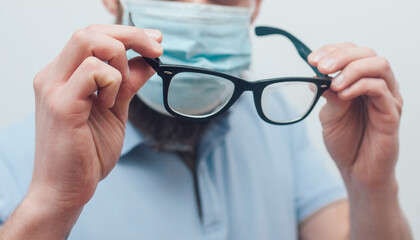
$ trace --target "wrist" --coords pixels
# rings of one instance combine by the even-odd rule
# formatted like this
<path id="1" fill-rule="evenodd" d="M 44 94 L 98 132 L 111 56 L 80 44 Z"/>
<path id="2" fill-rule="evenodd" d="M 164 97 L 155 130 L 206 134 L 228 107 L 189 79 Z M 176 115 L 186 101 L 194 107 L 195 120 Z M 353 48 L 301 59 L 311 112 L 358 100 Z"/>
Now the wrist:
<path id="1" fill-rule="evenodd" d="M 42 198 L 39 198 L 32 194 L 28 194 L 6 223 L 13 229 L 6 232 L 11 234 L 7 239 L 66 239 L 68 236 L 73 226 L 77 220 L 83 208 L 75 209 L 65 209 L 51 203 L 51 201 L 46 201 Z"/>
<path id="2" fill-rule="evenodd" d="M 398 193 L 398 184 L 394 176 L 387 179 L 380 184 L 368 185 L 355 180 L 345 180 L 348 192 L 348 196 L 350 207 L 350 218 L 351 224 L 350 239 L 411 239 L 410 231 L 399 204 Z"/>
<path id="3" fill-rule="evenodd" d="M 398 192 L 398 185 L 395 172 L 395 164 L 387 164 L 387 160 L 377 161 L 369 161 L 365 159 L 358 159 L 356 163 L 351 166 L 341 166 L 337 164 L 339 170 L 343 179 L 349 194 L 353 193 L 368 193 L 373 195 L 378 194 L 385 192 L 390 193 L 394 193 Z"/>
<path id="4" fill-rule="evenodd" d="M 382 178 L 382 180 L 374 183 L 367 183 L 354 178 L 344 179 L 348 194 L 349 200 L 351 205 L 368 204 L 374 204 L 378 206 L 381 205 L 398 204 L 398 184 L 394 174 L 388 178 Z"/>

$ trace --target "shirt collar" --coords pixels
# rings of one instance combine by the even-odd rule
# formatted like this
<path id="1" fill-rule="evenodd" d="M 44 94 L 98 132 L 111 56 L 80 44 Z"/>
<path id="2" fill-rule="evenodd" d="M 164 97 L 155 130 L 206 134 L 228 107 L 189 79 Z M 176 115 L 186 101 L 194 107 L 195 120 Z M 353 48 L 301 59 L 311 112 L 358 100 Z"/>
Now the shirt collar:
<path id="1" fill-rule="evenodd" d="M 204 134 L 198 147 L 198 158 L 201 159 L 206 153 L 212 149 L 225 138 L 226 135 L 230 128 L 229 121 L 229 112 L 215 120 L 208 128 Z"/>

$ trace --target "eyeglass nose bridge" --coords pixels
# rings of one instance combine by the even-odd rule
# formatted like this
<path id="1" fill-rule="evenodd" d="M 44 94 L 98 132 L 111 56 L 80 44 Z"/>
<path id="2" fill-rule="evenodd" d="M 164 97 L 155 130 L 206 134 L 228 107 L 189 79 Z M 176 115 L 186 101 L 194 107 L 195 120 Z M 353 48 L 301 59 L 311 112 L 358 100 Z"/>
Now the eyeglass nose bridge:
<path id="1" fill-rule="evenodd" d="M 241 78 L 237 85 L 238 89 L 239 87 L 240 92 L 244 92 L 249 91 L 254 92 L 257 88 L 257 84 L 255 84 L 255 82 L 246 81 L 242 79 Z"/>

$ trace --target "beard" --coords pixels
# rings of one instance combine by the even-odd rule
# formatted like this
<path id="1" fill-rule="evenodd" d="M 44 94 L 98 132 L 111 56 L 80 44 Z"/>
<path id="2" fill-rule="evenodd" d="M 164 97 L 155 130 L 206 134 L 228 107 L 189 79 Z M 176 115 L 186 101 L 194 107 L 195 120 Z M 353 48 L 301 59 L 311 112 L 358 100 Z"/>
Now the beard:
<path id="1" fill-rule="evenodd" d="M 202 215 L 200 198 L 198 192 L 198 182 L 196 170 L 197 164 L 197 149 L 202 137 L 215 119 L 212 119 L 204 121 L 191 121 L 179 119 L 158 113 L 150 108 L 149 108 L 136 94 L 130 103 L 129 110 L 129 120 L 133 126 L 143 134 L 146 139 L 151 140 L 151 147 L 158 151 L 162 151 L 173 152 L 177 154 L 191 171 L 193 173 L 195 194 L 200 216 L 201 218 Z M 228 112 L 221 115 L 221 117 L 226 116 Z"/>
<path id="2" fill-rule="evenodd" d="M 130 103 L 129 110 L 129 120 L 134 127 L 141 132 L 150 143 L 152 148 L 158 151 L 174 152 L 180 156 L 190 169 L 194 169 L 197 155 L 197 148 L 203 135 L 214 120 L 212 119 L 205 121 L 192 121 L 175 118 L 157 112 L 150 108 L 149 108 L 136 94 Z"/>

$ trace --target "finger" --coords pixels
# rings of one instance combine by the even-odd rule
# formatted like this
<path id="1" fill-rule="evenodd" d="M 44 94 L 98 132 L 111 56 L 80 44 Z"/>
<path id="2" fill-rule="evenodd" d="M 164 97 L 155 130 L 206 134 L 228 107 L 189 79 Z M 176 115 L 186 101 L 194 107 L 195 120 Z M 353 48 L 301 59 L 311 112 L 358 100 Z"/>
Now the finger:
<path id="1" fill-rule="evenodd" d="M 132 26 L 112 25 L 108 25 L 94 24 L 87 27 L 87 31 L 95 32 L 107 35 L 119 40 L 120 41 L 124 42 L 127 47 L 131 49 L 136 50 L 133 46 L 141 39 L 146 40 L 145 35 L 155 41 L 160 43 L 163 37 L 161 32 L 156 29 L 142 29 Z"/>
<path id="2" fill-rule="evenodd" d="M 66 84 L 64 90 L 70 100 L 84 100 L 97 92 L 99 101 L 104 107 L 109 108 L 113 106 L 123 77 L 119 71 L 95 57 L 88 57 L 74 73 Z"/>
<path id="3" fill-rule="evenodd" d="M 331 74 L 337 72 L 341 70 L 350 63 L 357 60 L 376 56 L 376 52 L 370 48 L 366 47 L 353 47 L 351 48 L 346 48 L 338 49 L 332 52 L 322 59 L 317 66 L 320 72 L 324 74 Z"/>
<path id="4" fill-rule="evenodd" d="M 336 110 L 344 108 L 347 106 L 348 106 L 348 101 L 344 101 L 338 96 L 337 92 L 335 92 L 330 89 L 326 91 L 325 91 L 322 96 L 323 97 L 327 100 L 327 104 L 329 105 Z"/>
<path id="5" fill-rule="evenodd" d="M 107 62 L 122 73 L 123 79 L 127 79 L 129 75 L 128 62 L 125 47 L 121 42 L 109 36 L 102 34 L 81 32 L 74 35 L 73 38 L 72 43 L 69 43 L 63 50 L 57 59 L 55 68 L 60 71 L 62 81 L 66 81 L 86 58 L 93 56 L 103 61 Z M 75 39 L 79 39 L 77 43 Z"/>
<path id="6" fill-rule="evenodd" d="M 372 57 L 368 58 L 362 59 L 352 62 L 345 67 L 340 74 L 335 77 L 332 81 L 331 89 L 335 91 L 342 91 L 347 88 L 355 82 L 362 78 L 379 78 L 385 80 L 390 91 L 395 95 L 394 93 L 398 92 L 398 86 L 396 80 L 392 71 L 389 62 L 385 58 L 379 57 Z"/>
<path id="7" fill-rule="evenodd" d="M 113 110 L 117 113 L 124 118 L 128 111 L 128 107 L 130 102 L 134 96 L 140 89 L 156 72 L 140 57 L 136 57 L 129 61 L 129 65 L 131 73 L 130 74 L 130 78 L 122 83 L 116 99 L 115 106 L 114 104 Z"/>
<path id="8" fill-rule="evenodd" d="M 341 99 L 345 101 L 354 99 L 361 96 L 367 96 L 375 107 L 375 109 L 385 114 L 393 114 L 398 115 L 396 109 L 396 105 L 393 96 L 389 90 L 385 80 L 376 78 L 363 78 L 344 90 L 338 93 L 338 95 Z"/>
<path id="9" fill-rule="evenodd" d="M 125 58 L 123 65 L 126 61 L 126 49 L 132 49 L 144 56 L 151 57 L 157 57 L 161 55 L 163 50 L 160 44 L 153 39 L 149 38 L 143 30 L 134 27 L 124 28 L 129 26 L 118 26 L 121 31 L 114 30 L 111 36 L 106 34 L 101 34 L 99 29 L 107 28 L 104 26 L 100 27 L 92 27 L 87 30 L 80 30 L 75 33 L 60 54 L 58 59 L 56 68 L 58 73 L 65 74 L 60 77 L 65 80 L 66 80 L 80 64 L 85 59 L 90 56 L 95 56 L 104 61 L 108 61 L 118 56 L 115 63 L 119 60 Z M 128 73 L 128 68 L 121 70 L 121 72 L 126 80 Z M 93 31 L 92 29 L 98 29 L 97 31 Z M 115 41 L 120 42 L 118 45 Z M 120 67 L 114 66 L 118 69 Z"/>
<path id="10" fill-rule="evenodd" d="M 313 66 L 317 66 L 320 61 L 327 56 L 332 52 L 338 50 L 336 49 L 350 48 L 355 47 L 357 46 L 353 43 L 346 42 L 346 43 L 331 44 L 324 46 L 317 50 L 313 52 L 308 56 L 308 60 L 311 65 Z"/>
<path id="11" fill-rule="evenodd" d="M 335 121 L 341 118 L 341 116 L 345 115 L 348 110 L 349 106 L 351 105 L 351 101 L 344 101 L 339 98 L 336 92 L 335 92 L 331 90 L 328 90 L 324 92 L 322 96 L 326 99 L 326 103 L 321 109 L 319 115 L 320 119 L 323 124 L 323 125 L 328 124 Z"/>

